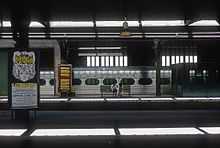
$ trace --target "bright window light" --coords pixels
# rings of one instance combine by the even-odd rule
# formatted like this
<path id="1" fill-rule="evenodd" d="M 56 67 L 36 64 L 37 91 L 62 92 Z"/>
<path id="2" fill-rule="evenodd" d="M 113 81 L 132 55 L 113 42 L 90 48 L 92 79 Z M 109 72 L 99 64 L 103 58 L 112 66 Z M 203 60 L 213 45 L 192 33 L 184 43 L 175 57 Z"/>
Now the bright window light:
<path id="1" fill-rule="evenodd" d="M 172 56 L 171 59 L 171 64 L 175 64 L 175 56 Z"/>
<path id="2" fill-rule="evenodd" d="M 20 136 L 25 132 L 26 132 L 27 129 L 0 129 L 0 136 Z"/>
<path id="3" fill-rule="evenodd" d="M 98 27 L 122 27 L 123 23 L 123 21 L 96 21 L 97 28 Z"/>
<path id="4" fill-rule="evenodd" d="M 166 57 L 164 56 L 162 56 L 162 66 L 166 66 Z"/>
<path id="5" fill-rule="evenodd" d="M 50 23 L 50 27 L 93 27 L 94 26 L 92 21 L 87 21 L 89 22 L 85 21 L 80 22 L 68 21 L 51 21 Z"/>
<path id="6" fill-rule="evenodd" d="M 120 56 L 120 58 L 119 63 L 120 61 L 119 65 L 122 66 L 123 66 L 123 56 Z"/>
<path id="7" fill-rule="evenodd" d="M 191 135 L 204 134 L 204 133 L 200 131 L 195 128 L 120 128 L 119 130 L 122 136 L 123 135 Z"/>
<path id="8" fill-rule="evenodd" d="M 87 56 L 87 66 L 90 67 L 91 65 L 91 59 L 90 61 L 91 57 L 89 56 Z"/>
<path id="9" fill-rule="evenodd" d="M 91 65 L 91 66 L 95 66 L 95 57 L 93 57 L 95 56 L 91 57 L 91 62 L 92 60 Z"/>
<path id="10" fill-rule="evenodd" d="M 128 66 L 128 57 L 126 56 L 124 56 L 124 66 Z"/>
<path id="11" fill-rule="evenodd" d="M 180 61 L 179 56 L 176 56 L 176 64 L 180 63 Z"/>
<path id="12" fill-rule="evenodd" d="M 96 56 L 96 66 L 97 66 L 101 65 L 99 63 L 99 56 Z"/>
<path id="13" fill-rule="evenodd" d="M 166 56 L 166 66 L 170 66 L 170 56 Z"/>
<path id="14" fill-rule="evenodd" d="M 105 57 L 103 55 L 101 58 L 101 66 L 105 66 Z"/>
<path id="15" fill-rule="evenodd" d="M 184 57 L 182 56 L 180 56 L 180 63 L 183 63 L 184 61 Z"/>
<path id="16" fill-rule="evenodd" d="M 115 56 L 115 66 L 119 66 L 119 57 L 117 56 Z"/>
<path id="17" fill-rule="evenodd" d="M 114 60 L 113 56 L 110 56 L 110 66 L 114 66 Z"/>
<path id="18" fill-rule="evenodd" d="M 201 129 L 209 134 L 220 134 L 220 127 L 200 127 L 200 129 Z"/>
<path id="19" fill-rule="evenodd" d="M 189 63 L 189 56 L 185 56 L 185 63 Z"/>
<path id="20" fill-rule="evenodd" d="M 98 27 L 122 27 L 124 22 L 125 21 L 96 21 L 97 28 Z M 137 21 L 127 21 L 129 27 L 138 27 L 139 26 L 139 22 Z"/>
<path id="21" fill-rule="evenodd" d="M 215 20 L 201 20 L 199 21 L 198 21 L 189 25 L 190 26 L 219 26 L 219 23 Z"/>
<path id="22" fill-rule="evenodd" d="M 198 61 L 198 60 L 197 56 L 194 56 L 194 63 L 197 63 Z"/>
<path id="23" fill-rule="evenodd" d="M 171 98 L 141 98 L 141 101 L 173 101 L 173 99 Z"/>
<path id="24" fill-rule="evenodd" d="M 129 27 L 139 27 L 139 22 L 137 21 L 127 21 Z"/>
<path id="25" fill-rule="evenodd" d="M 45 26 L 38 22 L 34 21 L 32 21 L 29 26 L 30 27 L 43 28 L 45 28 Z"/>
<path id="26" fill-rule="evenodd" d="M 106 66 L 109 66 L 109 57 L 108 56 L 104 57 L 106 58 Z"/>
<path id="27" fill-rule="evenodd" d="M 154 26 L 152 27 L 157 26 L 184 26 L 185 24 L 184 25 L 184 20 L 169 20 L 165 21 L 167 20 L 162 21 L 156 20 L 158 21 L 142 21 L 142 26 L 147 27 L 149 27 Z"/>
<path id="28" fill-rule="evenodd" d="M 37 129 L 30 135 L 33 136 L 100 136 L 104 135 L 102 136 L 109 135 L 115 135 L 114 129 Z"/>
<path id="29" fill-rule="evenodd" d="M 190 63 L 193 63 L 193 56 L 190 56 Z"/>
<path id="30" fill-rule="evenodd" d="M 4 21 L 2 22 L 3 26 L 4 27 L 11 27 L 11 22 L 9 21 Z"/>

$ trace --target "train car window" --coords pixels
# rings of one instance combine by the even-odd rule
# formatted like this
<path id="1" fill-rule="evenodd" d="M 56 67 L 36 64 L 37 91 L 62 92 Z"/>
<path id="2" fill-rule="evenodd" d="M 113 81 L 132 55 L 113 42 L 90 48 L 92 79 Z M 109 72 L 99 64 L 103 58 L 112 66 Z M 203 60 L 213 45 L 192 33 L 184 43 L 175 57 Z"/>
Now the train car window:
<path id="1" fill-rule="evenodd" d="M 54 85 L 54 79 L 51 79 L 49 82 L 50 85 Z"/>
<path id="2" fill-rule="evenodd" d="M 135 84 L 135 80 L 132 78 L 123 78 L 123 80 L 122 78 L 120 82 L 124 85 L 134 85 Z"/>
<path id="3" fill-rule="evenodd" d="M 152 80 L 151 78 L 140 78 L 138 81 L 139 84 L 142 85 L 151 85 L 153 81 Z"/>
<path id="4" fill-rule="evenodd" d="M 161 85 L 169 85 L 170 83 L 170 79 L 168 78 L 162 78 L 159 80 L 161 80 L 160 84 L 161 82 Z"/>
<path id="5" fill-rule="evenodd" d="M 72 81 L 72 85 L 81 85 L 82 83 L 81 79 L 73 78 Z"/>
<path id="6" fill-rule="evenodd" d="M 205 83 L 205 82 L 204 78 L 200 77 L 195 77 L 191 79 L 190 84 L 193 85 L 204 85 Z"/>
<path id="7" fill-rule="evenodd" d="M 44 79 L 40 79 L 40 85 L 42 86 L 46 84 L 46 81 Z"/>
<path id="8" fill-rule="evenodd" d="M 107 78 L 103 80 L 103 84 L 106 85 L 112 85 L 113 83 L 117 83 L 117 80 L 113 78 Z"/>
<path id="9" fill-rule="evenodd" d="M 189 71 L 190 73 L 189 77 L 190 75 L 190 85 L 205 85 L 207 84 L 208 76 L 209 76 L 208 74 L 208 70 L 191 70 Z M 213 83 L 212 81 L 211 83 Z"/>
<path id="10" fill-rule="evenodd" d="M 98 85 L 99 84 L 99 80 L 95 78 L 88 78 L 90 79 L 86 79 L 85 84 L 88 85 Z"/>

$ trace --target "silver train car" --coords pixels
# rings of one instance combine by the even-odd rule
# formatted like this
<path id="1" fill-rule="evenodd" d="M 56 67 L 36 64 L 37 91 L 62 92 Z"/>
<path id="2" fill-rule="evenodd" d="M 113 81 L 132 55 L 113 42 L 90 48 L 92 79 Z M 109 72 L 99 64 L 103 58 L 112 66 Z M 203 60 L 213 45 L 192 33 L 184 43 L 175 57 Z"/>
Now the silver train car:
<path id="1" fill-rule="evenodd" d="M 73 68 L 72 92 L 77 96 L 84 96 L 88 95 L 99 96 L 101 95 L 112 96 L 112 93 L 107 89 L 107 92 L 101 92 L 103 91 L 102 87 L 107 88 L 110 88 L 110 86 L 113 82 L 118 83 L 122 83 L 125 87 L 128 86 L 129 90 L 124 92 L 124 96 L 143 96 L 147 95 L 154 96 L 156 93 L 156 71 L 154 67 L 101 67 L 99 68 L 88 67 L 84 68 Z M 43 84 L 45 85 L 41 85 L 41 95 L 46 95 L 50 94 L 50 95 L 54 93 L 54 85 L 50 81 L 54 81 L 53 76 L 53 72 L 41 72 L 41 81 L 45 80 L 47 82 Z M 171 70 L 161 70 L 161 95 L 171 95 Z"/>

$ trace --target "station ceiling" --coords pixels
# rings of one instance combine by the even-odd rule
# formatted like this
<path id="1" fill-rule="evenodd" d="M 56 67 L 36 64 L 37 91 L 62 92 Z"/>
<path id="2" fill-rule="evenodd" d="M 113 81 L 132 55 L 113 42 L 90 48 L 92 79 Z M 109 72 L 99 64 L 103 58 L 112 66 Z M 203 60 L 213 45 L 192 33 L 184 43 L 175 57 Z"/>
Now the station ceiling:
<path id="1" fill-rule="evenodd" d="M 71 21 L 79 21 L 108 20 L 123 20 L 126 15 L 129 20 L 189 20 L 194 21 L 204 19 L 212 19 L 219 20 L 220 8 L 217 0 L 206 0 L 208 1 L 200 0 L 1 0 L 0 5 L 0 10 L 1 16 L 5 19 L 12 19 L 14 16 L 18 19 L 36 20 L 41 22 L 42 21 L 60 20 Z"/>
<path id="2" fill-rule="evenodd" d="M 156 33 L 159 37 L 161 32 L 163 37 L 163 32 L 170 33 L 175 33 L 171 35 L 176 35 L 176 32 L 180 32 L 187 33 L 195 31 L 200 32 L 216 32 L 212 36 L 218 35 L 218 41 L 220 37 L 219 27 L 205 27 L 195 28 L 197 27 L 190 28 L 188 25 L 200 20 L 216 20 L 220 25 L 220 7 L 217 0 L 206 0 L 208 1 L 200 0 L 0 0 L 0 21 L 7 20 L 12 22 L 12 30 L 16 25 L 16 30 L 28 24 L 32 21 L 37 21 L 46 26 L 48 25 L 50 21 L 92 21 L 95 25 L 97 21 L 123 21 L 125 16 L 127 17 L 128 21 L 138 21 L 140 22 L 144 20 L 184 20 L 186 26 L 176 27 L 144 27 L 142 26 L 130 28 L 130 32 L 149 33 Z M 111 41 L 112 37 L 102 38 L 97 40 L 97 33 L 113 33 L 120 33 L 122 27 L 99 27 L 83 28 L 77 27 L 79 28 L 55 28 L 43 29 L 44 32 L 49 33 L 71 32 L 74 33 L 95 33 L 96 37 L 94 38 L 77 38 L 77 41 L 71 41 L 78 46 L 101 46 L 105 45 L 110 46 L 121 46 L 126 45 L 135 46 L 139 45 L 152 47 L 153 43 L 152 40 L 148 42 L 139 38 L 135 39 L 123 39 L 117 38 Z M 34 32 L 39 32 L 39 29 L 32 29 L 28 30 Z M 150 34 L 138 34 L 141 36 L 150 36 Z M 4 30 L 2 32 L 6 32 L 9 30 Z M 154 40 L 154 37 L 150 38 Z"/>

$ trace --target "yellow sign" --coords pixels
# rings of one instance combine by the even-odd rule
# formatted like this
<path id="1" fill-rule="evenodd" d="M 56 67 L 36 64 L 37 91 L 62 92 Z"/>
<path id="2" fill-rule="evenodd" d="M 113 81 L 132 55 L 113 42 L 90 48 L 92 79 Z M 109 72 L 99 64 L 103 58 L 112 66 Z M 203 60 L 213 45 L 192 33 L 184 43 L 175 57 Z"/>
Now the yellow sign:
<path id="1" fill-rule="evenodd" d="M 59 67 L 59 90 L 62 92 L 66 92 L 71 91 L 72 85 L 72 65 L 70 64 L 60 64 Z"/>

